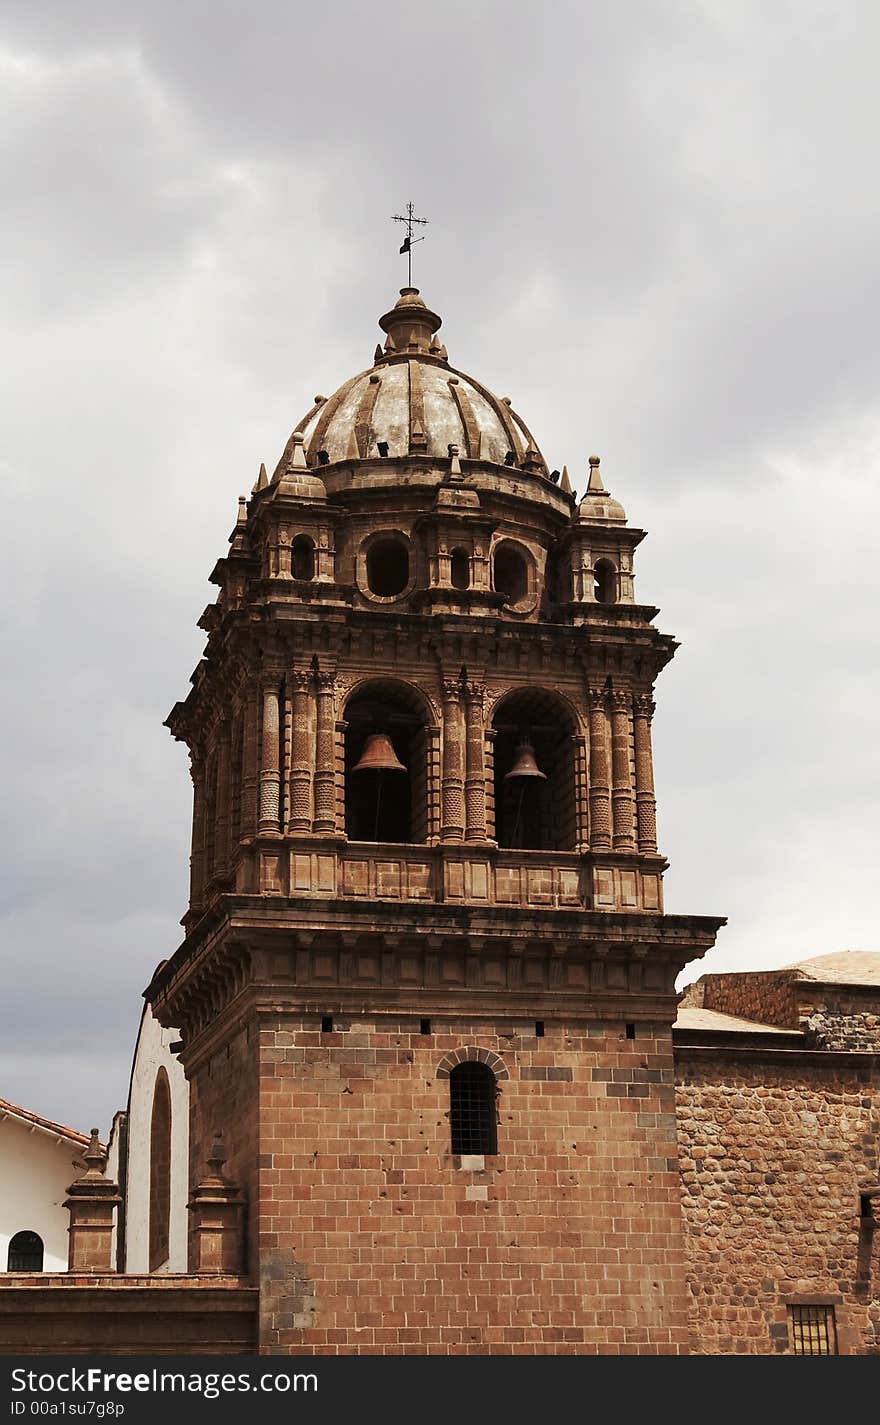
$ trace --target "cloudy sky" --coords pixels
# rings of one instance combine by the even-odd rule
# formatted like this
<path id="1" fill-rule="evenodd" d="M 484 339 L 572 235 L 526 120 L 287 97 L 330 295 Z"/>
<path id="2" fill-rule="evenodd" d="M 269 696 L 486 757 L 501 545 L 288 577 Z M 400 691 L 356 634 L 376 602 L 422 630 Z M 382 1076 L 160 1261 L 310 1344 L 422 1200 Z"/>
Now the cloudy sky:
<path id="1" fill-rule="evenodd" d="M 730 916 L 704 969 L 752 969 L 842 949 L 877 950 L 878 652 L 880 433 L 878 332 L 880 12 L 869 0 L 628 0 L 513 6 L 485 0 L 447 0 L 443 5 L 139 0 L 5 0 L 0 27 L 0 270 L 4 393 L 0 455 L 5 531 L 0 1095 L 84 1128 L 123 1105 L 143 985 L 178 942 L 187 882 L 190 793 L 185 754 L 161 725 L 202 651 L 195 620 L 215 592 L 206 581 L 262 460 L 273 462 L 311 399 L 370 362 L 380 314 L 406 278 L 390 216 L 411 198 L 431 222 L 414 277 L 442 317 L 451 360 L 515 401 L 554 467 L 566 462 L 581 492 L 590 452 L 601 453 L 606 483 L 650 536 L 639 551 L 637 591 L 683 645 L 658 685 L 656 767 L 668 910 Z"/>

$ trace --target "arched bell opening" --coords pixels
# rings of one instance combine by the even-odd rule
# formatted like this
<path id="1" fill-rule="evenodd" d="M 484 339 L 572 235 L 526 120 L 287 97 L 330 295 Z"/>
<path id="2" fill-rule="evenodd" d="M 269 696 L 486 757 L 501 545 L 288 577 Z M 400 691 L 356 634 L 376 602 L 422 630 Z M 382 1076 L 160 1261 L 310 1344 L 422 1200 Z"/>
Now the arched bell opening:
<path id="1" fill-rule="evenodd" d="M 295 537 L 291 546 L 291 570 L 292 576 L 295 580 L 304 582 L 313 581 L 315 574 L 315 543 L 309 536 L 301 534 Z"/>
<path id="2" fill-rule="evenodd" d="M 576 816 L 576 775 L 573 738 L 576 732 L 573 716 L 558 697 L 542 690 L 527 689 L 509 694 L 497 707 L 492 722 L 495 733 L 494 775 L 495 783 L 495 833 L 499 846 L 511 849 L 558 851 L 575 849 L 577 837 Z"/>
<path id="3" fill-rule="evenodd" d="M 605 604 L 614 604 L 617 600 L 617 571 L 611 561 L 607 559 L 599 559 L 596 563 L 594 569 L 594 595 L 597 602 Z"/>
<path id="4" fill-rule="evenodd" d="M 452 550 L 450 557 L 450 580 L 453 587 L 458 590 L 467 590 L 470 585 L 470 557 L 467 550 L 459 547 Z"/>
<path id="5" fill-rule="evenodd" d="M 428 840 L 427 752 L 426 715 L 417 694 L 406 686 L 384 679 L 361 688 L 350 698 L 345 710 L 345 801 L 346 833 L 351 840 L 372 842 L 419 843 Z"/>

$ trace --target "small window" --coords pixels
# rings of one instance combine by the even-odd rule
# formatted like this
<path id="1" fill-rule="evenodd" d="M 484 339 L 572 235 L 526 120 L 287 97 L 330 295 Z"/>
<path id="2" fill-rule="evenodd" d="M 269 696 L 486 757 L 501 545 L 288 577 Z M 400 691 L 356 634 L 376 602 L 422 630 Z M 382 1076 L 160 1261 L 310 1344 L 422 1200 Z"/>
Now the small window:
<path id="1" fill-rule="evenodd" d="M 494 557 L 494 588 L 496 592 L 507 595 L 510 603 L 515 605 L 524 599 L 528 592 L 528 566 L 524 551 L 511 543 L 503 542 L 497 547 Z"/>
<path id="2" fill-rule="evenodd" d="M 453 1154 L 497 1154 L 496 1078 L 491 1069 L 477 1060 L 457 1064 L 450 1074 L 450 1109 L 451 1145 Z"/>
<path id="3" fill-rule="evenodd" d="M 334 1022 L 332 1016 L 323 1016 L 321 1020 L 321 1033 L 332 1033 L 334 1029 Z"/>
<path id="4" fill-rule="evenodd" d="M 35 1232 L 27 1230 L 16 1233 L 10 1240 L 8 1250 L 7 1270 L 14 1273 L 35 1272 L 43 1272 L 44 1245 L 40 1236 Z"/>
<path id="5" fill-rule="evenodd" d="M 794 1305 L 789 1307 L 789 1313 L 793 1354 L 806 1356 L 832 1355 L 837 1354 L 834 1308 L 830 1305 Z"/>
<path id="6" fill-rule="evenodd" d="M 366 571 L 368 588 L 374 594 L 381 597 L 392 597 L 403 592 L 409 581 L 409 554 L 405 544 L 400 538 L 386 537 L 375 540 L 369 547 L 366 557 Z"/>
<path id="7" fill-rule="evenodd" d="M 315 547 L 313 542 L 308 536 L 300 535 L 293 540 L 291 547 L 291 569 L 293 579 L 301 581 L 312 581 L 315 573 Z"/>
<path id="8" fill-rule="evenodd" d="M 451 569 L 451 582 L 453 587 L 459 590 L 464 590 L 470 587 L 470 559 L 466 550 L 459 548 L 452 551 L 450 559 Z"/>
<path id="9" fill-rule="evenodd" d="M 594 592 L 597 603 L 612 604 L 617 601 L 617 573 L 613 564 L 609 560 L 601 559 L 596 564 L 594 570 L 595 587 Z"/>

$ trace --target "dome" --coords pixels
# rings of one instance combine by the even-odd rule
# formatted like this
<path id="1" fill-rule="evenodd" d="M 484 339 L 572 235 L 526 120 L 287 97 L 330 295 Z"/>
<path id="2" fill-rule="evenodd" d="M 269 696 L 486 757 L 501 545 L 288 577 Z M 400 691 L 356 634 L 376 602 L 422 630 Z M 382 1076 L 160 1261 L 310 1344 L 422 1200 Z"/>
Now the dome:
<path id="1" fill-rule="evenodd" d="M 380 318 L 379 325 L 386 334 L 385 346 L 377 346 L 374 365 L 345 382 L 330 398 L 316 397 L 314 405 L 297 426 L 279 462 L 276 476 L 288 466 L 296 436 L 301 434 L 309 468 L 353 460 L 421 456 L 448 460 L 450 445 L 456 445 L 461 458 L 519 467 L 547 477 L 548 467 L 524 421 L 512 409 L 508 398 L 499 398 L 473 378 L 449 365 L 446 349 L 435 338 L 442 319 L 428 309 L 416 288 L 403 288 L 393 309 Z"/>

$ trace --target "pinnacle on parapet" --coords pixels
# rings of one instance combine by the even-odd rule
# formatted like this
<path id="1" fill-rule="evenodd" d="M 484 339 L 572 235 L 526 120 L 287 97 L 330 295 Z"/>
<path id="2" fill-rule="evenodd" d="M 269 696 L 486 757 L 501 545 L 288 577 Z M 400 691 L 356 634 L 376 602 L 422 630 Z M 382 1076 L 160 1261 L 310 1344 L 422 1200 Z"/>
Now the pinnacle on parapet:
<path id="1" fill-rule="evenodd" d="M 268 479 L 265 464 L 261 462 L 260 470 L 256 481 L 252 489 L 252 494 L 256 494 L 268 486 Z"/>
<path id="2" fill-rule="evenodd" d="M 236 523 L 238 527 L 247 524 L 247 497 L 243 495 L 238 497 L 238 511 Z"/>
<path id="3" fill-rule="evenodd" d="M 92 1128 L 89 1144 L 83 1154 L 87 1167 L 85 1174 L 78 1181 L 85 1179 L 103 1179 L 106 1157 L 99 1140 L 99 1132 L 97 1128 Z"/>
<path id="4" fill-rule="evenodd" d="M 383 358 L 383 350 L 381 344 L 377 343 L 374 354 L 374 363 L 380 362 Z"/>
<path id="5" fill-rule="evenodd" d="M 302 431 L 295 431 L 293 434 L 293 449 L 291 458 L 289 464 L 292 469 L 307 469 L 307 462 L 304 447 L 304 437 Z"/>
<path id="6" fill-rule="evenodd" d="M 560 481 L 560 489 L 564 494 L 572 495 L 573 491 L 570 481 L 567 465 L 563 465 Z"/>
<path id="7" fill-rule="evenodd" d="M 453 443 L 448 446 L 448 452 L 450 456 L 450 477 L 461 477 L 462 471 L 459 455 L 459 448 L 457 444 Z"/>
<path id="8" fill-rule="evenodd" d="M 226 1158 L 222 1129 L 215 1130 L 211 1146 L 206 1161 L 212 1177 L 223 1180 L 223 1168 Z"/>
<path id="9" fill-rule="evenodd" d="M 589 457 L 590 474 L 586 494 L 607 494 L 601 478 L 600 469 L 600 456 L 593 455 Z"/>

